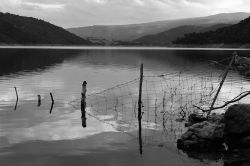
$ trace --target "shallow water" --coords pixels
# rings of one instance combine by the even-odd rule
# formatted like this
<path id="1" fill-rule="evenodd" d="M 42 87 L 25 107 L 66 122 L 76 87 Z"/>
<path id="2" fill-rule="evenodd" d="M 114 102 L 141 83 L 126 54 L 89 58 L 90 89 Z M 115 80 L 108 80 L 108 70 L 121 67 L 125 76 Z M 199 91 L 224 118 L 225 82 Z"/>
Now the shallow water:
<path id="1" fill-rule="evenodd" d="M 216 154 L 215 157 L 201 157 L 197 155 L 187 155 L 177 150 L 174 140 L 178 138 L 162 140 L 162 131 L 153 130 L 155 124 L 147 122 L 148 134 L 144 138 L 144 155 L 140 158 L 138 151 L 136 127 L 128 130 L 132 122 L 126 124 L 118 122 L 122 120 L 131 120 L 125 111 L 121 114 L 121 118 L 117 121 L 110 112 L 90 114 L 87 117 L 87 128 L 82 128 L 79 101 L 81 94 L 81 85 L 83 81 L 87 80 L 87 94 L 89 95 L 132 80 L 139 77 L 139 66 L 143 62 L 145 76 L 150 76 L 183 72 L 184 78 L 191 78 L 197 82 L 201 82 L 200 77 L 212 78 L 216 85 L 219 81 L 218 76 L 224 71 L 223 67 L 209 65 L 209 60 L 219 60 L 232 57 L 232 50 L 188 50 L 146 49 L 124 48 L 96 49 L 72 48 L 59 48 L 0 48 L 0 55 L 0 163 L 7 165 L 27 165 L 33 165 L 33 161 L 38 165 L 67 165 L 71 164 L 75 165 L 85 163 L 89 165 L 100 165 L 99 159 L 104 161 L 103 165 L 153 165 L 194 165 L 219 165 L 228 164 L 228 158 L 224 160 L 220 154 Z M 236 95 L 243 89 L 250 88 L 248 78 L 243 76 L 233 70 L 226 81 L 221 98 Z M 56 102 L 50 115 L 51 102 L 49 94 L 51 91 Z M 16 95 L 13 87 L 17 87 L 19 98 L 17 109 L 15 111 Z M 248 56 L 250 51 L 246 50 L 238 50 L 239 56 Z M 41 107 L 37 107 L 37 97 L 39 93 L 42 98 Z M 169 133 L 164 133 L 164 137 L 174 137 Z M 243 161 L 237 157 L 231 163 Z M 177 76 L 172 79 L 179 79 L 183 77 Z M 210 77 L 212 72 L 215 77 Z M 150 139 L 154 133 L 154 139 Z M 136 88 L 133 92 L 138 93 Z"/>

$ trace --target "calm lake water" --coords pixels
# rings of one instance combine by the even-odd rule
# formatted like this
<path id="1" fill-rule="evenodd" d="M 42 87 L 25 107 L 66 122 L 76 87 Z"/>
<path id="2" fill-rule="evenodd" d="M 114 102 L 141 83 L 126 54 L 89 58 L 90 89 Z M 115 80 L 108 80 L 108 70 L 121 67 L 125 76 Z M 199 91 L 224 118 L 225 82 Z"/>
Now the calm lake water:
<path id="1" fill-rule="evenodd" d="M 163 141 L 159 140 L 151 142 L 149 137 L 145 137 L 144 154 L 140 156 L 138 151 L 137 130 L 131 130 L 127 134 L 125 130 L 118 130 L 121 124 L 108 119 L 112 116 L 108 113 L 91 116 L 87 114 L 87 128 L 82 128 L 79 102 L 81 95 L 82 82 L 87 80 L 87 94 L 90 95 L 135 79 L 139 77 L 140 64 L 144 63 L 144 75 L 149 76 L 167 74 L 180 73 L 199 82 L 201 77 L 212 79 L 212 84 L 218 84 L 220 76 L 224 72 L 224 67 L 212 65 L 208 62 L 225 60 L 221 64 L 227 64 L 234 50 L 188 50 L 182 49 L 178 50 L 170 49 L 129 49 L 121 48 L 117 49 L 71 48 L 55 48 L 0 48 L 0 55 L 0 165 L 89 165 L 172 165 L 240 165 L 249 164 L 247 152 L 227 155 L 215 154 L 186 154 L 176 149 L 176 145 L 173 140 Z M 249 89 L 249 79 L 233 70 L 226 81 L 223 92 L 232 96 L 238 94 L 240 89 Z M 250 50 L 237 50 L 240 56 L 250 56 Z M 49 113 L 51 107 L 50 92 L 52 92 L 55 102 L 52 113 Z M 16 97 L 14 87 L 17 88 L 19 98 L 16 111 L 15 109 Z M 37 107 L 37 94 L 41 95 L 42 101 L 41 106 Z"/>

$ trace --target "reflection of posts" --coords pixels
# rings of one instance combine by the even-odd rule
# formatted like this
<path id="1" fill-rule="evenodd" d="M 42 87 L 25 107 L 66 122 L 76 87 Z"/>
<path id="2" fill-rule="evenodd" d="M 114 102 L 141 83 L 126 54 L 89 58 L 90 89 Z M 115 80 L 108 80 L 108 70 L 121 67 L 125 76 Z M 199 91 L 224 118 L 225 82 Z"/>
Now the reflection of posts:
<path id="1" fill-rule="evenodd" d="M 142 104 L 142 91 L 143 75 L 143 64 L 141 64 L 140 73 L 140 77 L 139 92 L 138 107 L 138 119 L 139 131 L 138 136 L 139 134 L 139 149 L 141 156 L 143 152 L 142 145 L 142 127 L 141 123 L 142 117 L 142 110 L 141 112 Z"/>
<path id="2" fill-rule="evenodd" d="M 51 101 L 52 101 L 50 110 L 50 114 L 51 114 L 53 109 L 54 103 L 54 101 L 52 93 L 50 93 Z"/>
<path id="3" fill-rule="evenodd" d="M 40 107 L 41 105 L 41 95 L 37 95 L 38 97 L 38 105 L 36 106 Z"/>
<path id="4" fill-rule="evenodd" d="M 17 108 L 19 98 L 18 95 L 17 89 L 18 88 L 14 87 L 16 95 L 16 102 L 14 110 L 18 109 Z"/>
<path id="5" fill-rule="evenodd" d="M 82 85 L 81 101 L 81 111 L 82 117 L 81 115 L 82 123 L 82 127 L 86 128 L 86 119 L 87 121 L 86 116 L 86 96 L 87 88 L 86 90 L 87 83 L 85 80 Z"/>

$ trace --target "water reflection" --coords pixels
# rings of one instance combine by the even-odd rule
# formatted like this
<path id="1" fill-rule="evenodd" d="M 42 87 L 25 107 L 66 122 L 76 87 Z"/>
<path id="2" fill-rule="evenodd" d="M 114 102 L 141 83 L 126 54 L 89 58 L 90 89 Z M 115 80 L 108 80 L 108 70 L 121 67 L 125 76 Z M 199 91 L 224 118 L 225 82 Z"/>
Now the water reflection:
<path id="1" fill-rule="evenodd" d="M 48 50 L 44 49 L 0 49 L 0 76 L 5 76 L 7 75 L 12 76 L 17 73 L 21 74 L 32 72 L 41 72 L 41 70 L 49 69 L 51 67 L 59 65 L 65 62 L 76 65 L 76 64 L 98 68 L 98 67 L 102 68 L 106 66 L 108 68 L 112 67 L 129 69 L 137 68 L 142 63 L 144 63 L 146 70 L 157 71 L 162 71 L 171 68 L 171 66 L 180 69 L 184 67 L 188 68 L 193 67 L 197 65 L 199 66 L 204 65 L 201 69 L 207 69 L 207 60 L 220 60 L 224 58 L 231 57 L 232 51 L 224 50 L 206 50 L 208 51 L 200 50 L 132 50 L 63 50 L 57 49 L 53 50 L 49 49 Z M 239 51 L 239 56 L 249 56 L 248 51 Z M 194 71 L 194 69 L 189 69 Z"/>
<path id="2" fill-rule="evenodd" d="M 8 76 L 12 77 L 16 75 L 15 74 L 19 73 L 19 74 L 23 73 L 36 72 L 38 73 L 49 68 L 57 65 L 62 63 L 67 59 L 74 58 L 74 56 L 80 52 L 76 50 L 75 51 L 69 50 L 37 50 L 15 49 L 0 49 L 0 76 Z"/>
<path id="3" fill-rule="evenodd" d="M 109 122 L 110 124 L 104 123 L 90 116 L 87 116 L 88 127 L 84 129 L 82 127 L 80 105 L 71 106 L 70 101 L 79 101 L 81 94 L 82 82 L 86 80 L 89 83 L 87 89 L 89 94 L 132 80 L 139 77 L 139 65 L 144 62 L 145 70 L 145 75 L 152 75 L 166 73 L 174 73 L 183 71 L 195 80 L 202 74 L 207 77 L 211 72 L 220 75 L 224 68 L 209 67 L 208 60 L 219 60 L 224 58 L 231 57 L 232 51 L 221 51 L 163 50 L 70 50 L 9 49 L 0 49 L 0 148 L 4 146 L 13 146 L 13 144 L 40 140 L 45 141 L 72 140 L 86 138 L 104 132 L 116 132 L 118 128 L 129 128 L 126 124 L 118 123 L 118 121 L 125 120 L 116 118 L 111 114 L 98 114 L 98 118 Z M 238 88 L 243 85 L 249 87 L 247 79 L 240 76 L 236 72 L 232 72 L 222 91 L 227 94 L 235 95 L 231 88 L 230 83 L 234 81 L 241 81 Z M 13 111 L 16 99 L 14 88 L 16 85 L 19 96 L 19 102 L 17 107 L 17 111 Z M 49 114 L 51 107 L 50 91 L 54 97 L 55 102 L 53 106 L 53 111 Z M 41 95 L 41 106 L 37 108 L 37 95 Z M 246 56 L 250 51 L 239 51 L 239 55 Z M 153 123 L 146 127 L 153 129 Z"/>
<path id="4" fill-rule="evenodd" d="M 185 152 L 188 156 L 189 157 L 206 163 L 209 165 L 213 165 L 213 163 L 217 163 L 217 165 L 226 166 L 243 166 L 250 165 L 250 150 L 248 149 L 235 149 L 237 150 L 233 150 L 224 152 L 209 152 L 205 153 L 197 152 Z"/>
<path id="5" fill-rule="evenodd" d="M 81 115 L 80 110 L 76 110 L 72 109 L 69 105 L 63 107 L 57 106 L 53 111 L 52 115 L 49 114 L 48 110 L 38 109 L 34 109 L 34 107 L 31 107 L 31 103 L 27 103 L 21 106 L 19 110 L 15 112 L 5 111 L 1 111 L 0 122 L 1 120 L 0 132 L 1 130 L 0 137 L 1 137 L 6 139 L 5 143 L 0 145 L 0 147 L 18 143 L 36 140 L 50 141 L 57 140 L 68 140 L 83 138 L 103 132 L 115 132 L 116 130 L 111 126 L 107 124 L 103 123 L 92 117 L 88 117 L 88 121 L 89 127 L 83 130 L 81 126 Z M 99 117 L 102 118 L 108 118 L 106 117 Z"/>

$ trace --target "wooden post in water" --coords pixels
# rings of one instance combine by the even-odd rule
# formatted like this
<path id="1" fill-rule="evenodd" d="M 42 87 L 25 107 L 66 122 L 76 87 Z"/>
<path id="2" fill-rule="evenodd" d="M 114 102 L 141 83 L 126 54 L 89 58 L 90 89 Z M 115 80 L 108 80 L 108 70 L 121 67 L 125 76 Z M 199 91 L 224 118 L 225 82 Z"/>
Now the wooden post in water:
<path id="1" fill-rule="evenodd" d="M 138 116 L 139 132 L 139 148 L 141 156 L 143 152 L 142 149 L 142 125 L 141 127 L 142 113 L 141 109 L 142 107 L 142 91 L 143 75 L 143 64 L 141 64 L 140 71 L 140 77 L 139 92 L 138 107 Z"/>
<path id="2" fill-rule="evenodd" d="M 51 101 L 52 101 L 50 110 L 50 114 L 51 114 L 53 109 L 54 103 L 54 101 L 52 93 L 50 92 Z"/>
<path id="3" fill-rule="evenodd" d="M 37 95 L 38 97 L 38 105 L 36 106 L 40 107 L 41 105 L 41 95 Z"/>
<path id="4" fill-rule="evenodd" d="M 214 105 L 217 99 L 222 87 L 227 76 L 229 71 L 232 66 L 232 65 L 235 60 L 235 58 L 237 54 L 238 53 L 234 52 L 231 60 L 225 71 L 223 75 L 223 77 L 220 83 L 219 88 L 214 98 L 209 111 L 208 112 L 207 116 L 209 116 L 211 112 L 214 107 Z"/>
<path id="5" fill-rule="evenodd" d="M 86 97 L 87 87 L 87 83 L 85 80 L 82 85 L 81 101 L 81 111 L 82 117 L 81 115 L 82 123 L 82 127 L 85 128 L 86 128 L 87 124 L 86 126 L 86 119 L 87 121 L 86 114 Z"/>
<path id="6" fill-rule="evenodd" d="M 18 109 L 17 108 L 19 98 L 18 95 L 17 89 L 18 88 L 14 87 L 16 95 L 16 102 L 14 110 Z"/>

